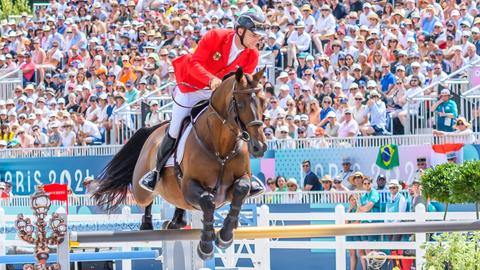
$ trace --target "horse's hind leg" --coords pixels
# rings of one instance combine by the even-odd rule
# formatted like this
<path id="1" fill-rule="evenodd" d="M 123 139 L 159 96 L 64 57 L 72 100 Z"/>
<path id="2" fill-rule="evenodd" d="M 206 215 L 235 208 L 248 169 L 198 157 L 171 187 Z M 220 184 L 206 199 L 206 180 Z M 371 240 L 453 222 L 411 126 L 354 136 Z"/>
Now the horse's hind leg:
<path id="1" fill-rule="evenodd" d="M 172 220 L 166 221 L 163 223 L 162 228 L 165 229 L 179 229 L 184 228 L 187 224 L 186 220 L 185 219 L 185 210 L 177 207 L 175 210 Z"/>
<path id="2" fill-rule="evenodd" d="M 142 222 L 140 226 L 140 230 L 153 230 L 152 213 L 152 209 L 153 201 L 145 208 L 145 212 L 142 218 Z"/>
<path id="3" fill-rule="evenodd" d="M 221 230 L 217 234 L 215 242 L 218 247 L 224 249 L 229 248 L 233 241 L 233 231 L 238 225 L 238 218 L 241 208 L 243 201 L 248 194 L 250 189 L 250 179 L 246 176 L 239 179 L 234 183 L 232 193 L 233 191 L 233 196 L 229 212 L 227 216 L 224 220 L 223 226 Z"/>

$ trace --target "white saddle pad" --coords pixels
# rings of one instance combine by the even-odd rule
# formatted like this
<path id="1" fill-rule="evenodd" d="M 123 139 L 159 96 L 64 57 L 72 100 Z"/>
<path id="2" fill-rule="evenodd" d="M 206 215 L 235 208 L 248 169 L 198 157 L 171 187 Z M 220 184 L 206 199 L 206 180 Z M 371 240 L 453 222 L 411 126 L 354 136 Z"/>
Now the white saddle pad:
<path id="1" fill-rule="evenodd" d="M 188 137 L 193 127 L 191 122 L 180 136 L 180 140 L 178 143 L 176 151 L 178 165 L 182 162 L 185 148 L 185 145 Z M 169 159 L 168 159 L 166 164 L 165 167 L 173 167 L 174 165 L 174 154 L 172 154 Z M 195 117 L 194 122 L 207 110 L 208 106 L 207 106 Z"/>

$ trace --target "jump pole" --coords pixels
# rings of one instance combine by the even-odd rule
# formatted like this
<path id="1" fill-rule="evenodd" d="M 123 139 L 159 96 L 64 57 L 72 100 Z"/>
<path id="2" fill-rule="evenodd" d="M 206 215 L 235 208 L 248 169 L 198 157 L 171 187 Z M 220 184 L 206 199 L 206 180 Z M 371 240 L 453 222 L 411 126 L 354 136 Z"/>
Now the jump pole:
<path id="1" fill-rule="evenodd" d="M 430 222 L 379 223 L 338 225 L 295 225 L 281 226 L 259 227 L 245 227 L 236 229 L 234 235 L 235 239 L 259 239 L 282 238 L 307 238 L 333 236 L 364 235 L 408 234 L 419 233 L 447 232 L 466 231 L 475 231 L 480 230 L 480 221 L 434 221 Z M 128 232 L 130 231 L 106 232 L 70 232 L 70 239 L 73 245 L 85 243 L 110 242 L 143 242 L 166 241 L 173 241 L 186 240 L 191 241 L 200 239 L 200 229 L 194 229 L 190 230 L 164 230 L 142 231 Z"/>

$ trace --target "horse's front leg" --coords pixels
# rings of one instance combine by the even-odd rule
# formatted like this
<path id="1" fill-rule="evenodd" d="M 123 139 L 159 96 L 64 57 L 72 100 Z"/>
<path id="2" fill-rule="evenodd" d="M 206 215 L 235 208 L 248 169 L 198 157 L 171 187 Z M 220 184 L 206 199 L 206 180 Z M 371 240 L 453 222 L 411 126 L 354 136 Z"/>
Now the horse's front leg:
<path id="1" fill-rule="evenodd" d="M 188 187 L 185 192 L 185 199 L 193 205 L 198 205 L 203 213 L 203 217 L 202 221 L 203 225 L 203 228 L 201 232 L 201 238 L 199 244 L 197 248 L 197 252 L 200 258 L 204 260 L 210 259 L 214 257 L 214 246 L 213 242 L 215 238 L 214 223 L 214 213 L 215 209 L 214 196 L 213 194 L 207 191 L 196 181 L 190 180 L 188 184 Z"/>
<path id="2" fill-rule="evenodd" d="M 201 232 L 201 238 L 197 250 L 199 257 L 204 260 L 210 259 L 214 257 L 214 250 L 213 241 L 215 240 L 214 221 L 214 214 L 215 208 L 214 199 L 214 195 L 210 193 L 205 191 L 200 197 L 199 204 L 203 212 L 203 218 L 202 222 L 203 224 L 203 228 Z"/>
<path id="3" fill-rule="evenodd" d="M 244 200 L 248 194 L 251 186 L 250 180 L 248 176 L 245 176 L 241 178 L 236 180 L 233 186 L 232 192 L 233 196 L 229 212 L 227 216 L 224 220 L 223 227 L 218 233 L 215 242 L 218 247 L 224 249 L 229 248 L 233 241 L 233 230 L 237 228 L 238 224 L 238 217 Z"/>

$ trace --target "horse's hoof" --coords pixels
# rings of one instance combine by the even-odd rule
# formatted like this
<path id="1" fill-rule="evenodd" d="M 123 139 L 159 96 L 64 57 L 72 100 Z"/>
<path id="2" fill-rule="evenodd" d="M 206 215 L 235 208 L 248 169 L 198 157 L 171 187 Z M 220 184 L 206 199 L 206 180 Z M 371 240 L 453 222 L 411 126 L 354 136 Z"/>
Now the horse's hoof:
<path id="1" fill-rule="evenodd" d="M 222 249 L 226 249 L 230 247 L 232 245 L 233 241 L 233 236 L 228 240 L 226 241 L 222 239 L 221 234 L 221 230 L 217 232 L 216 235 L 215 243 L 218 248 Z"/>
<path id="2" fill-rule="evenodd" d="M 181 229 L 185 227 L 187 225 L 185 221 L 183 221 L 179 223 L 174 222 L 170 220 L 166 220 L 162 225 L 162 229 L 165 230 Z"/>
<path id="3" fill-rule="evenodd" d="M 206 249 L 207 250 L 202 250 L 201 244 L 200 243 L 197 247 L 197 251 L 198 255 L 202 260 L 206 260 L 213 259 L 214 257 L 214 250 L 213 245 L 209 245 Z"/>

